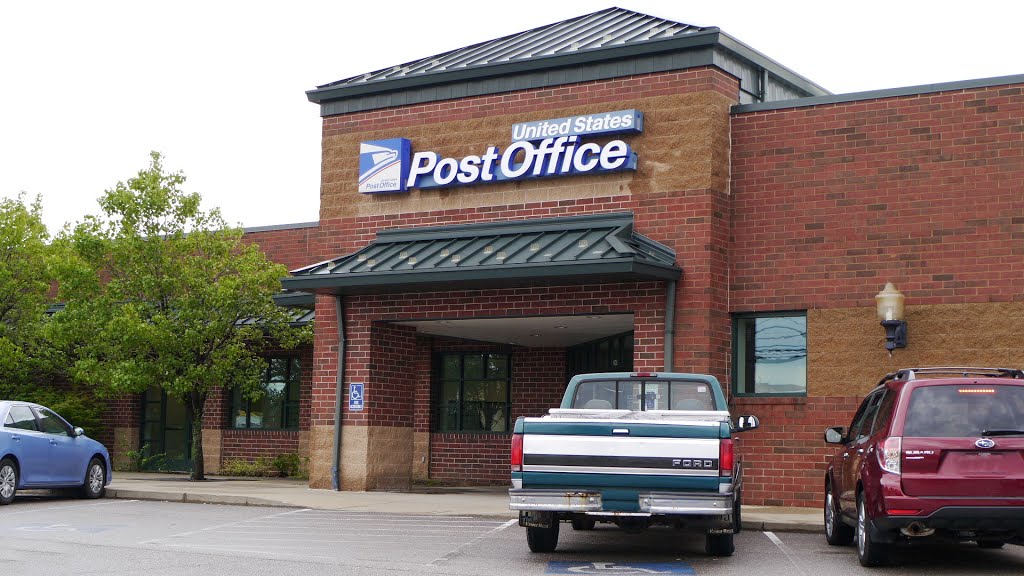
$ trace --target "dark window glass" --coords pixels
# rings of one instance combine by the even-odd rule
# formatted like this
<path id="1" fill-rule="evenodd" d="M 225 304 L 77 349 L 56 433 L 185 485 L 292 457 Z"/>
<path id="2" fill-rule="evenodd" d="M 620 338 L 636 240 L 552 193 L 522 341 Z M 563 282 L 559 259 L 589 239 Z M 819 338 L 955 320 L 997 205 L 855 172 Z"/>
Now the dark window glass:
<path id="1" fill-rule="evenodd" d="M 504 354 L 482 353 L 445 353 L 438 356 L 436 392 L 436 428 L 441 431 L 506 432 L 510 430 L 511 388 L 511 372 L 509 355 Z"/>
<path id="2" fill-rule="evenodd" d="M 40 430 L 45 433 L 56 435 L 69 436 L 71 432 L 71 428 L 58 416 L 50 410 L 41 407 L 37 412 L 39 419 Z"/>
<path id="3" fill-rule="evenodd" d="M 908 408 L 903 435 L 913 437 L 980 437 L 983 431 L 1002 430 L 1020 430 L 1024 424 L 1024 386 L 986 385 L 982 382 L 976 385 L 942 385 L 918 387 L 913 391 Z"/>
<path id="4" fill-rule="evenodd" d="M 875 415 L 878 410 L 881 393 L 873 393 L 864 400 L 853 421 L 848 436 L 849 440 L 857 440 L 870 434 Z"/>
<path id="5" fill-rule="evenodd" d="M 630 372 L 633 368 L 633 331 L 574 346 L 567 349 L 568 369 L 568 377 L 584 373 L 615 372 Z"/>
<path id="6" fill-rule="evenodd" d="M 5 426 L 9 427 L 14 424 L 14 419 L 9 413 L 6 417 L 5 422 Z"/>
<path id="7" fill-rule="evenodd" d="M 256 400 L 244 398 L 241 391 L 236 389 L 232 393 L 231 426 L 235 428 L 270 429 L 297 429 L 299 425 L 299 417 L 301 370 L 299 359 L 292 357 L 269 358 L 262 382 L 263 394 Z"/>
<path id="8" fill-rule="evenodd" d="M 715 410 L 715 402 L 711 389 L 706 383 L 700 382 L 673 380 L 625 380 L 621 381 L 599 380 L 580 382 L 576 389 L 572 404 L 572 408 L 595 409 L 662 410 Z"/>
<path id="9" fill-rule="evenodd" d="M 9 412 L 9 416 L 14 422 L 7 426 L 18 429 L 34 431 L 38 430 L 34 414 L 30 408 L 26 406 L 13 406 Z"/>
<path id="10" fill-rule="evenodd" d="M 883 399 L 880 404 L 872 429 L 872 435 L 876 432 L 887 428 L 891 420 L 897 394 L 889 390 L 885 390 Z"/>
<path id="11" fill-rule="evenodd" d="M 753 394 L 806 395 L 806 374 L 807 340 L 806 315 L 802 313 L 788 315 L 772 314 L 737 317 L 734 322 L 735 338 L 735 391 L 739 395 Z"/>

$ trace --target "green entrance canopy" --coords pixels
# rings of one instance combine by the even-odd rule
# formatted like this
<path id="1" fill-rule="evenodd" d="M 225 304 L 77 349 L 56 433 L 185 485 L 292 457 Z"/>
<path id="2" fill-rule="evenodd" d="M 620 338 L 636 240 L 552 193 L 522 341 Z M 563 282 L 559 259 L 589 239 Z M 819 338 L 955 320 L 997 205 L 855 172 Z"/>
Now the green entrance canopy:
<path id="1" fill-rule="evenodd" d="M 282 280 L 284 289 L 341 294 L 407 292 L 430 290 L 506 287 L 554 284 L 573 284 L 655 280 L 676 280 L 682 275 L 672 250 L 633 231 L 633 216 L 629 213 L 610 214 L 420 228 L 381 230 L 373 242 L 353 254 L 293 271 L 292 276 Z"/>

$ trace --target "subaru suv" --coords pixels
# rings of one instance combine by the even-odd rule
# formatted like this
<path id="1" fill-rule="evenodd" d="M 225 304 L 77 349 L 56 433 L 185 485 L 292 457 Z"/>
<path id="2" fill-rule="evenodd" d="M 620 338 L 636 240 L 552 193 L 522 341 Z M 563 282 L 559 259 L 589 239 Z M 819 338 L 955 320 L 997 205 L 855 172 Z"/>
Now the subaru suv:
<path id="1" fill-rule="evenodd" d="M 848 430 L 840 426 L 825 430 L 825 442 L 843 446 L 828 464 L 825 477 L 824 515 L 827 541 L 831 545 L 845 545 L 856 539 L 858 558 L 863 566 L 885 564 L 891 546 L 938 538 L 961 542 L 974 541 L 981 548 L 1001 548 L 1005 543 L 1024 544 L 1024 370 L 996 368 L 931 368 L 905 369 L 886 375 L 861 403 Z"/>

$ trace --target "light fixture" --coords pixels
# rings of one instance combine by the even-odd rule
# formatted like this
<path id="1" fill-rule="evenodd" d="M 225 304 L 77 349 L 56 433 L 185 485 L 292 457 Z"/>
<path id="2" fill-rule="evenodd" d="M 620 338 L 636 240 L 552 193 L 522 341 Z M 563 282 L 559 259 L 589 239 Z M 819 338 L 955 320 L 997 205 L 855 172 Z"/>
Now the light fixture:
<path id="1" fill-rule="evenodd" d="M 904 319 L 904 295 L 897 290 L 890 281 L 875 297 L 878 317 L 886 332 L 886 342 L 885 347 L 891 357 L 894 348 L 905 348 L 907 344 L 907 324 Z"/>

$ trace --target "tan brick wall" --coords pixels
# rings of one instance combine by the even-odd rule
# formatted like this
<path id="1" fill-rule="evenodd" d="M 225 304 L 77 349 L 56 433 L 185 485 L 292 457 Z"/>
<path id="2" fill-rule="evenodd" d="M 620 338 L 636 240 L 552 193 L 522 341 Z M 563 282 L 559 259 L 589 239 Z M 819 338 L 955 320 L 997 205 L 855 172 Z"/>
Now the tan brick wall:
<path id="1" fill-rule="evenodd" d="M 128 452 L 138 450 L 140 441 L 138 428 L 132 427 L 118 427 L 114 429 L 114 449 L 112 450 L 113 466 L 115 470 L 122 470 L 127 468 L 130 464 Z"/>
<path id="2" fill-rule="evenodd" d="M 903 349 L 896 349 L 890 359 L 884 348 L 884 330 L 880 325 L 873 307 L 808 310 L 808 396 L 863 396 L 887 373 L 902 368 L 924 366 L 957 366 L 1024 367 L 1024 333 L 1019 326 L 1024 315 L 1024 302 L 941 305 L 915 305 L 909 300 L 906 305 L 906 319 L 908 323 L 908 346 Z"/>
<path id="3" fill-rule="evenodd" d="M 544 91 L 525 91 L 501 105 L 488 105 L 486 97 L 436 103 L 412 124 L 398 123 L 388 116 L 360 122 L 360 115 L 325 119 L 325 133 L 322 144 L 321 221 L 338 218 L 462 209 L 678 190 L 728 190 L 730 105 L 736 101 L 707 83 L 694 85 L 695 71 L 675 81 L 676 90 L 657 89 L 658 75 L 623 80 L 636 86 L 635 95 L 609 101 L 587 97 L 589 84 L 569 86 L 563 100 L 546 99 L 543 106 L 526 107 L 519 104 Z M 482 154 L 489 146 L 508 147 L 513 123 L 632 108 L 644 113 L 644 130 L 642 134 L 620 136 L 639 154 L 639 169 L 635 172 L 551 178 L 506 183 L 372 195 L 357 193 L 359 142 L 399 137 L 410 138 L 414 151 L 432 150 L 446 157 L 460 158 L 472 154 Z M 330 128 L 349 119 L 355 127 L 342 130 Z M 716 80 L 716 73 L 704 71 L 701 79 Z M 499 110 L 528 110 L 523 112 L 502 114 Z M 407 109 L 399 109 L 393 113 L 402 115 Z"/>
<path id="4" fill-rule="evenodd" d="M 430 452 L 430 432 L 414 432 L 413 437 L 412 462 L 412 478 L 415 480 L 425 480 L 429 479 Z M 421 410 L 428 411 L 429 406 Z"/>
<path id="5" fill-rule="evenodd" d="M 223 432 L 219 429 L 203 429 L 202 434 L 203 456 L 204 468 L 206 473 L 215 474 L 219 472 L 222 464 L 222 442 Z"/>
<path id="6" fill-rule="evenodd" d="M 333 440 L 334 430 L 333 426 L 312 426 L 309 435 L 310 439 L 309 448 L 310 462 L 309 466 L 310 476 L 309 484 L 310 488 L 327 489 L 332 489 L 332 474 L 334 445 Z"/>
<path id="7" fill-rule="evenodd" d="M 412 475 L 413 431 L 412 427 L 370 426 L 365 428 L 368 433 L 368 451 L 366 455 L 367 490 L 409 490 L 411 483 Z"/>

